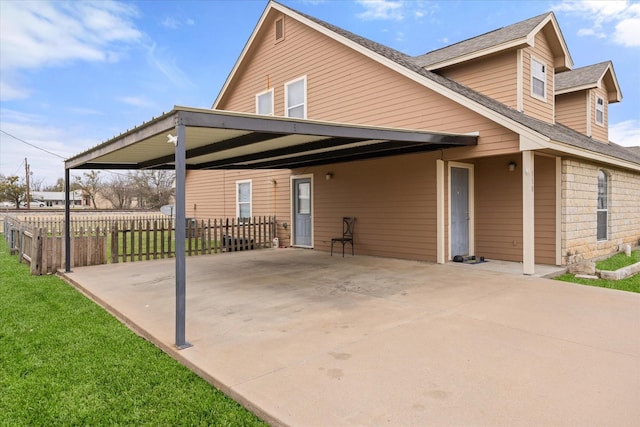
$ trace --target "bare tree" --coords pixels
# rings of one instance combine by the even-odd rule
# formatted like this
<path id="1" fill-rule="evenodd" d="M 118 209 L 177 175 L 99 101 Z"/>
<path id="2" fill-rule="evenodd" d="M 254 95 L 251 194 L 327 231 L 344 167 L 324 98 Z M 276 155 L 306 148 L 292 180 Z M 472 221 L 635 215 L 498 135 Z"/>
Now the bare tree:
<path id="1" fill-rule="evenodd" d="M 94 170 L 87 172 L 83 173 L 83 176 L 75 176 L 75 182 L 85 195 L 89 197 L 92 203 L 94 209 L 97 209 L 96 202 L 96 196 L 100 190 L 102 186 L 101 178 L 99 175 L 101 171 L 95 171 Z"/>
<path id="2" fill-rule="evenodd" d="M 164 205 L 169 204 L 174 193 L 174 188 L 175 172 L 167 170 L 143 170 L 129 174 L 135 187 L 135 193 L 138 199 L 138 207 L 158 208 Z"/>
<path id="3" fill-rule="evenodd" d="M 113 208 L 118 209 L 127 209 L 131 207 L 131 203 L 134 193 L 134 187 L 129 176 L 115 175 L 112 179 L 103 185 L 99 193 L 112 204 Z"/>

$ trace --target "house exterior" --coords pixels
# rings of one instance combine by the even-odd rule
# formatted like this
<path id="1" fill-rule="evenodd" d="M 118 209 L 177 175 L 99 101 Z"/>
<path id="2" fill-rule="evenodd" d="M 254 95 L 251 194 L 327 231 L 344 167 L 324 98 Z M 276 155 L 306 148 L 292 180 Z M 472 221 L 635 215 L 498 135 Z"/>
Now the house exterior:
<path id="1" fill-rule="evenodd" d="M 48 207 L 56 207 L 63 208 L 65 204 L 65 192 L 41 191 L 35 191 L 31 193 L 31 201 L 41 201 Z M 88 206 L 89 204 L 81 190 L 70 191 L 70 199 L 71 205 L 75 207 Z"/>
<path id="2" fill-rule="evenodd" d="M 553 12 L 547 13 L 414 58 L 277 3 L 270 1 L 214 104 L 213 109 L 344 123 L 477 135 L 477 145 L 349 161 L 310 166 L 280 168 L 279 158 L 246 162 L 247 170 L 190 170 L 186 177 L 186 216 L 199 217 L 277 215 L 280 244 L 328 251 L 331 238 L 341 234 L 342 216 L 356 216 L 356 250 L 358 254 L 440 262 L 444 263 L 459 255 L 522 262 L 524 274 L 532 274 L 536 263 L 563 265 L 616 252 L 622 244 L 638 245 L 640 235 L 640 156 L 637 150 L 622 147 L 608 140 L 608 106 L 623 99 L 611 61 L 576 69 Z"/>

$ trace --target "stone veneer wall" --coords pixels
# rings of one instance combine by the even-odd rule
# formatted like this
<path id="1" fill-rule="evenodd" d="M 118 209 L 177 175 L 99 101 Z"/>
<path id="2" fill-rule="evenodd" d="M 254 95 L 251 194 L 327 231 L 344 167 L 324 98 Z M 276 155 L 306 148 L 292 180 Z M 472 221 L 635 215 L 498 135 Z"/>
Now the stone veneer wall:
<path id="1" fill-rule="evenodd" d="M 639 245 L 640 233 L 640 173 L 609 167 L 570 158 L 562 160 L 562 264 L 570 264 L 585 259 L 591 259 L 608 255 L 620 251 L 620 245 L 629 244 L 633 247 Z M 597 223 L 597 175 L 600 168 L 609 175 L 609 221 L 608 240 L 597 241 L 596 227 Z"/>

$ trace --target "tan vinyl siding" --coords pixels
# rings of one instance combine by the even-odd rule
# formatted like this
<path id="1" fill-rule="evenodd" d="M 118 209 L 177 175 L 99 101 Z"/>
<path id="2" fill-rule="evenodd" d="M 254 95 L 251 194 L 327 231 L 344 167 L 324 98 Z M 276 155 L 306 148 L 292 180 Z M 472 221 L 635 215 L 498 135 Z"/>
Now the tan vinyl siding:
<path id="1" fill-rule="evenodd" d="M 523 57 L 523 101 L 524 113 L 528 115 L 550 123 L 553 123 L 554 88 L 554 60 L 551 50 L 542 31 L 535 36 L 535 46 L 526 48 Z M 546 65 L 546 102 L 536 97 L 532 96 L 531 85 L 531 60 L 532 58 Z"/>
<path id="2" fill-rule="evenodd" d="M 519 155 L 514 155 L 482 159 L 475 162 L 475 216 L 476 220 L 475 233 L 475 254 L 490 259 L 497 259 L 511 261 L 522 261 L 522 177 L 520 167 L 511 173 L 508 169 L 508 165 L 512 160 L 521 166 L 521 159 Z"/>
<path id="3" fill-rule="evenodd" d="M 608 143 L 608 94 L 606 88 L 603 87 L 590 90 L 590 102 L 589 107 L 591 110 L 591 122 L 592 138 L 601 142 Z M 598 124 L 596 122 L 596 96 L 601 97 L 604 101 L 604 125 Z"/>
<path id="4" fill-rule="evenodd" d="M 212 171 L 188 171 L 186 178 L 186 216 L 199 219 L 232 218 L 236 216 L 236 181 L 252 180 L 252 216 L 276 216 L 279 223 L 277 233 L 282 245 L 289 245 L 289 227 L 283 229 L 282 224 L 283 220 L 288 223 L 290 214 L 289 209 L 289 170 L 282 170 L 234 171 L 216 170 Z M 272 180 L 276 181 L 275 186 Z"/>
<path id="5" fill-rule="evenodd" d="M 397 156 L 381 159 L 361 161 L 294 170 L 294 174 L 314 174 L 314 247 L 318 250 L 329 251 L 330 239 L 342 233 L 342 216 L 355 216 L 357 220 L 355 228 L 355 246 L 356 254 L 431 261 L 436 261 L 436 207 L 435 164 L 438 155 L 434 153 Z M 324 179 L 328 171 L 334 175 L 331 180 Z"/>
<path id="6" fill-rule="evenodd" d="M 307 76 L 308 119 L 329 121 L 465 133 L 480 131 L 480 144 L 467 155 L 487 155 L 483 152 L 512 152 L 518 150 L 518 139 L 512 132 L 372 60 L 292 19 L 288 19 L 286 25 L 286 40 L 276 44 L 270 38 L 262 39 L 258 35 L 253 49 L 246 55 L 245 60 L 218 106 L 222 109 L 247 112 L 255 112 L 255 95 L 266 89 L 267 80 L 274 89 L 275 116 L 284 115 L 284 83 L 303 76 Z M 273 16 L 267 19 L 264 29 L 272 26 Z"/>
<path id="7" fill-rule="evenodd" d="M 484 57 L 480 59 L 451 67 L 438 72 L 439 74 L 456 81 L 479 92 L 491 97 L 503 103 L 512 108 L 517 108 L 517 55 L 516 51 L 511 51 L 502 53 L 489 57 Z"/>
<path id="8" fill-rule="evenodd" d="M 535 220 L 535 262 L 541 264 L 556 264 L 556 259 L 556 178 L 555 174 L 556 168 L 556 161 L 554 157 L 540 156 L 535 156 L 535 194 L 534 198 L 535 208 L 534 214 Z"/>
<path id="9" fill-rule="evenodd" d="M 566 94 L 558 95 L 555 98 L 556 106 L 555 104 L 556 122 L 563 124 L 587 136 L 587 103 L 590 95 L 584 91 L 580 91 Z"/>

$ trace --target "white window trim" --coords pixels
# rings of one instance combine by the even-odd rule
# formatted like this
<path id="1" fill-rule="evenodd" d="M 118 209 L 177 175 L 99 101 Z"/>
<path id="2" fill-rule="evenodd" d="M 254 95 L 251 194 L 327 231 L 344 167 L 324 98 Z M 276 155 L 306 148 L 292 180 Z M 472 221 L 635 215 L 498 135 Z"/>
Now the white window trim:
<path id="1" fill-rule="evenodd" d="M 271 116 L 275 115 L 274 114 L 274 89 L 272 88 L 267 90 L 266 90 L 257 94 L 256 93 L 255 102 L 255 108 L 256 114 L 261 114 Z M 260 113 L 259 108 L 259 98 L 264 95 L 271 93 L 271 112 L 270 114 L 266 114 Z"/>
<path id="2" fill-rule="evenodd" d="M 596 238 L 597 242 L 603 242 L 609 240 L 609 217 L 610 195 L 611 194 L 610 190 L 611 176 L 603 169 L 598 169 L 597 177 L 599 182 L 600 173 L 604 174 L 606 186 L 606 192 L 605 196 L 606 200 L 606 204 L 605 208 L 601 208 L 597 207 L 597 214 L 601 212 L 606 212 L 606 236 L 602 239 L 598 238 L 597 234 L 598 230 L 598 222 L 596 217 Z M 598 192 L 597 200 L 599 203 L 599 187 Z"/>
<path id="3" fill-rule="evenodd" d="M 304 81 L 304 85 L 303 118 L 307 120 L 307 76 L 305 75 L 303 76 L 285 83 L 285 101 L 284 116 L 289 118 L 289 109 L 297 106 L 290 107 L 288 104 L 288 94 L 289 86 L 300 81 Z"/>
<path id="4" fill-rule="evenodd" d="M 252 192 L 252 179 L 242 180 L 236 181 L 236 188 L 235 192 L 236 196 L 236 218 L 240 218 L 240 207 L 239 192 L 239 188 L 240 184 L 249 183 L 249 218 L 253 218 L 253 214 L 252 207 L 253 209 Z M 246 201 L 241 203 L 247 203 Z"/>
<path id="5" fill-rule="evenodd" d="M 448 213 L 448 259 L 450 262 L 453 258 L 452 250 L 451 221 L 451 169 L 454 167 L 468 169 L 469 173 L 469 180 L 468 185 L 469 195 L 468 193 L 469 201 L 469 255 L 475 255 L 475 183 L 474 164 L 451 161 L 449 161 L 447 167 L 447 175 L 448 207 L 447 205 Z"/>
<path id="6" fill-rule="evenodd" d="M 595 123 L 600 126 L 604 128 L 605 120 L 605 102 L 604 98 L 596 94 L 595 99 Z M 598 111 L 602 111 L 602 122 L 598 121 Z M 602 105 L 601 109 L 598 108 L 598 100 L 602 100 Z"/>
<path id="7" fill-rule="evenodd" d="M 535 98 L 546 102 L 547 100 L 548 85 L 547 78 L 548 67 L 546 63 L 531 55 L 530 62 L 530 88 L 531 96 Z M 544 70 L 544 81 L 543 79 L 544 87 L 544 96 L 540 96 L 534 92 L 534 77 L 538 80 L 541 80 L 534 76 L 534 62 L 543 66 Z"/>

